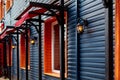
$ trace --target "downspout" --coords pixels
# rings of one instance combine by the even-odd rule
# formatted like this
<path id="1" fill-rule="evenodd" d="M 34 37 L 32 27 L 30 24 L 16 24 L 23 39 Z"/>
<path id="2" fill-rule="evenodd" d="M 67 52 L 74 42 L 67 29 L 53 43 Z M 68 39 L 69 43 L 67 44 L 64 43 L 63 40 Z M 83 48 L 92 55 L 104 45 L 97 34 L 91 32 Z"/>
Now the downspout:
<path id="1" fill-rule="evenodd" d="M 41 43 L 41 24 L 42 26 L 41 21 L 41 15 L 39 15 L 39 80 L 42 80 L 42 56 Z"/>
<path id="2" fill-rule="evenodd" d="M 17 80 L 19 80 L 19 33 L 17 28 Z"/>
<path id="3" fill-rule="evenodd" d="M 24 27 L 26 27 L 25 31 L 26 35 L 26 80 L 28 80 L 28 22 L 26 20 L 26 26 Z"/>
<path id="4" fill-rule="evenodd" d="M 105 22 L 106 20 L 105 25 L 106 25 L 105 28 L 105 54 L 106 52 L 105 57 L 106 61 L 105 59 L 106 65 L 106 70 L 105 68 L 106 72 L 106 75 L 105 80 L 113 80 L 113 3 L 112 2 L 114 1 L 110 0 L 103 0 L 106 2 L 105 11 L 106 15 L 105 13 L 106 17 L 105 15 Z"/>
<path id="5" fill-rule="evenodd" d="M 60 20 L 61 18 L 60 26 L 61 24 L 60 29 L 61 29 L 60 34 L 60 45 L 61 43 L 60 48 L 60 80 L 65 80 L 65 61 L 64 48 L 64 0 L 60 0 L 60 4 L 62 8 L 61 7 L 60 14 Z"/>
<path id="6" fill-rule="evenodd" d="M 4 52 L 4 56 L 3 54 L 4 60 L 3 58 L 4 62 L 3 64 L 4 68 L 4 76 L 7 77 L 6 72 L 7 74 L 7 62 L 6 49 L 6 44 L 7 40 L 5 38 L 4 41 L 5 39 L 4 44 L 4 50 L 3 48 Z"/>
<path id="7" fill-rule="evenodd" d="M 79 48 L 80 50 L 79 42 L 80 38 L 80 34 L 78 32 L 77 34 L 77 29 L 76 32 L 76 47 L 77 51 L 76 49 L 77 53 L 76 51 L 77 55 L 77 80 L 80 80 L 79 75 L 80 77 L 80 71 L 79 73 L 80 69 L 80 67 L 79 69 L 80 65 L 80 58 L 79 60 L 80 55 L 80 51 Z M 76 0 L 77 10 L 76 9 L 77 13 L 77 20 L 76 18 L 77 22 L 78 25 L 79 22 L 80 15 L 79 12 L 80 14 L 79 8 L 80 10 L 79 6 L 80 2 L 79 0 Z"/>
<path id="8" fill-rule="evenodd" d="M 9 35 L 9 40 L 8 45 L 9 43 L 8 47 L 9 45 L 9 70 L 8 68 L 9 71 L 8 76 L 9 74 L 9 79 L 11 80 L 11 35 Z"/>

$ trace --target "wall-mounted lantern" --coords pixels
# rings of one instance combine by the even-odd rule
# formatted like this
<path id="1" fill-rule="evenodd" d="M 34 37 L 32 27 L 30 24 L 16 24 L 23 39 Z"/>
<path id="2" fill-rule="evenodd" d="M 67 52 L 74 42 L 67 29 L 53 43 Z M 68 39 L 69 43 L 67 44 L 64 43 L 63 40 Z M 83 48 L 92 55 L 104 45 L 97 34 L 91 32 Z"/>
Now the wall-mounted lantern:
<path id="1" fill-rule="evenodd" d="M 35 44 L 35 40 L 33 39 L 31 39 L 30 43 L 33 44 Z"/>
<path id="2" fill-rule="evenodd" d="M 13 44 L 12 47 L 12 49 L 15 49 L 16 45 L 17 44 Z"/>
<path id="3" fill-rule="evenodd" d="M 77 32 L 79 33 L 83 33 L 86 26 L 87 28 L 88 24 L 88 21 L 81 18 L 78 19 L 77 28 Z"/>
<path id="4" fill-rule="evenodd" d="M 31 44 L 34 45 L 37 39 L 37 37 L 32 37 L 30 41 Z"/>

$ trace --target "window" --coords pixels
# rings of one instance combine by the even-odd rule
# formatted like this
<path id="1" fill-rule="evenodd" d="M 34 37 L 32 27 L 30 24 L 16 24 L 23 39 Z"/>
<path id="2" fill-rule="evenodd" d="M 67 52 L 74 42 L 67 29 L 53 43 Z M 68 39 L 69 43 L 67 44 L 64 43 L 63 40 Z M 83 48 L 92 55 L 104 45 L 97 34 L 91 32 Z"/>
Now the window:
<path id="1" fill-rule="evenodd" d="M 54 24 L 53 22 L 52 29 L 52 72 L 54 72 L 59 73 L 60 71 L 60 28 L 57 22 L 55 22 Z"/>
<path id="2" fill-rule="evenodd" d="M 27 68 L 26 67 L 26 41 L 25 34 L 23 32 L 20 37 L 20 67 L 23 69 Z M 28 51 L 29 49 L 28 54 L 28 68 L 30 68 L 30 44 L 28 44 Z M 29 38 L 28 43 L 30 43 L 30 39 Z M 29 32 L 28 34 L 30 34 Z"/>
<path id="3" fill-rule="evenodd" d="M 6 50 L 7 56 L 7 66 L 12 66 L 12 39 L 8 39 L 10 40 L 8 41 L 6 46 L 7 50 L 6 48 L 7 52 Z"/>
<path id="4" fill-rule="evenodd" d="M 13 1 L 14 0 L 6 0 L 6 11 L 7 11 L 11 8 Z"/>
<path id="5" fill-rule="evenodd" d="M 56 77 L 60 77 L 60 27 L 56 19 L 57 18 L 51 17 L 53 18 L 50 18 L 45 21 L 44 34 L 44 74 Z M 65 32 L 64 30 L 65 34 L 64 38 L 65 42 L 64 40 L 65 44 L 65 74 L 67 78 L 67 28 L 66 24 L 67 24 L 65 21 Z M 66 22 L 66 18 L 65 16 L 65 20 Z"/>

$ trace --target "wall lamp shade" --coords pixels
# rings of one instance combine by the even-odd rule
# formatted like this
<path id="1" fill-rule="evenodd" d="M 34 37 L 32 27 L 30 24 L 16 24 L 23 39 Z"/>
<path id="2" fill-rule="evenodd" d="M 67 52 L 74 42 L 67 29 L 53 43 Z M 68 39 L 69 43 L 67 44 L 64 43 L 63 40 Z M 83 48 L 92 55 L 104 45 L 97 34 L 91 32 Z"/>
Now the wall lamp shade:
<path id="1" fill-rule="evenodd" d="M 35 40 L 33 38 L 30 42 L 31 44 L 35 44 Z"/>
<path id="2" fill-rule="evenodd" d="M 14 48 L 15 50 L 16 45 L 14 44 L 11 46 L 13 50 Z"/>
<path id="3" fill-rule="evenodd" d="M 76 25 L 77 29 L 78 34 L 79 33 L 83 33 L 86 26 L 87 28 L 88 24 L 88 21 L 80 18 L 78 20 L 77 27 Z"/>
<path id="4" fill-rule="evenodd" d="M 78 23 L 77 26 L 77 32 L 80 33 L 84 32 L 84 27 Z"/>
<path id="5" fill-rule="evenodd" d="M 32 40 L 31 38 L 30 42 L 33 46 L 37 40 L 37 37 L 32 37 Z"/>

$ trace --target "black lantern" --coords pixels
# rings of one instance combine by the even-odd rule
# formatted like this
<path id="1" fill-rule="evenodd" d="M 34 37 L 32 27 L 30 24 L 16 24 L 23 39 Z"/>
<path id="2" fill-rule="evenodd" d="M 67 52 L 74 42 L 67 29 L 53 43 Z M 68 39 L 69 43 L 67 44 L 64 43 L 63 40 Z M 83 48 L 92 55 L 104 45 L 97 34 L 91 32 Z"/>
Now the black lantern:
<path id="1" fill-rule="evenodd" d="M 85 20 L 81 18 L 78 19 L 77 28 L 77 32 L 79 33 L 83 33 L 85 28 L 86 26 L 87 28 L 88 24 L 87 20 Z"/>
<path id="2" fill-rule="evenodd" d="M 32 37 L 32 39 L 30 41 L 31 44 L 34 45 L 37 39 L 37 37 Z"/>
<path id="3" fill-rule="evenodd" d="M 15 49 L 16 45 L 17 44 L 12 44 L 11 48 L 12 46 L 12 49 Z"/>

